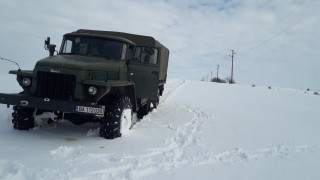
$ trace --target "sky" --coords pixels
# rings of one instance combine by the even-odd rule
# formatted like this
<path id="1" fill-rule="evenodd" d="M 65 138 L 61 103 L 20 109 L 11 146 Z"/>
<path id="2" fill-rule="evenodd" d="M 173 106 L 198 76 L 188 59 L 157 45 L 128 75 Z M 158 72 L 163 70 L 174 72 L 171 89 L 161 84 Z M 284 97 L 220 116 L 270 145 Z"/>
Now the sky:
<path id="1" fill-rule="evenodd" d="M 319 75 L 320 63 L 319 58 L 320 22 L 320 1 L 314 0 L 214 0 L 119 0 L 115 1 L 107 0 L 69 0 L 41 1 L 31 0 L 27 1 L 19 0 L 0 0 L 0 57 L 17 61 L 23 70 L 32 70 L 36 61 L 49 55 L 43 48 L 46 37 L 51 36 L 51 43 L 56 44 L 59 50 L 63 34 L 80 29 L 92 29 L 124 32 L 152 36 L 170 49 L 170 56 L 168 74 L 169 79 L 178 78 L 182 79 L 199 80 L 205 77 L 215 77 L 217 73 L 217 65 L 219 65 L 219 78 L 231 77 L 231 50 L 235 50 L 234 61 L 234 80 L 240 84 L 257 85 L 320 90 Z M 4 61 L 0 61 L 0 74 L 5 74 L 17 66 Z"/>

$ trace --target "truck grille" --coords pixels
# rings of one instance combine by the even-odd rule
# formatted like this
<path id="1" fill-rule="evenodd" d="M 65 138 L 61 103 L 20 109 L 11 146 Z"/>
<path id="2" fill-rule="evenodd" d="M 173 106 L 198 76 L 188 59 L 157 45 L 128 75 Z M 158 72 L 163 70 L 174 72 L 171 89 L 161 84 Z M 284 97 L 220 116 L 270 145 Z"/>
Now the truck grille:
<path id="1" fill-rule="evenodd" d="M 39 71 L 37 75 L 37 96 L 41 97 L 57 99 L 65 100 L 69 100 L 73 96 L 75 87 L 75 83 L 76 79 L 74 75 L 62 74 L 57 73 L 43 72 Z"/>

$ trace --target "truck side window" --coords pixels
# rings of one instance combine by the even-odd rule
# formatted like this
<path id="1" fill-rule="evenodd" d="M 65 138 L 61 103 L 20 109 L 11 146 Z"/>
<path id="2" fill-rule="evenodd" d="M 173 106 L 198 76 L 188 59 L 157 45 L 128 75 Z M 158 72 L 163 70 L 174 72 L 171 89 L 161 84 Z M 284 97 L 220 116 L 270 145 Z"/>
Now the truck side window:
<path id="1" fill-rule="evenodd" d="M 158 49 L 154 48 L 152 48 L 154 52 L 152 55 L 146 51 L 146 47 L 137 47 L 135 52 L 134 57 L 133 56 L 135 62 L 146 63 L 153 64 L 157 64 L 158 62 Z"/>
<path id="2" fill-rule="evenodd" d="M 133 61 L 139 62 L 140 62 L 140 61 L 141 47 L 137 47 L 133 58 L 135 60 Z"/>
<path id="3" fill-rule="evenodd" d="M 150 58 L 149 63 L 153 64 L 157 64 L 158 62 L 158 49 L 153 48 L 154 52 L 154 54 L 150 56 Z"/>

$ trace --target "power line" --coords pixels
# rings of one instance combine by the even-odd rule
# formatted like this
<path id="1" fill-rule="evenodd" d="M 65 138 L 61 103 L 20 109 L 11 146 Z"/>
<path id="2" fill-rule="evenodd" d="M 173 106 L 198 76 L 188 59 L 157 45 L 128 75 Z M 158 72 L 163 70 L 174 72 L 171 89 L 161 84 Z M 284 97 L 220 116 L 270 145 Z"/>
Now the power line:
<path id="1" fill-rule="evenodd" d="M 288 31 L 295 26 L 304 20 L 313 15 L 317 13 L 318 11 L 319 13 L 320 7 L 319 9 L 320 5 L 319 3 L 317 6 L 308 12 L 300 19 L 296 21 L 292 24 L 287 27 L 283 30 L 279 32 L 271 37 L 261 42 L 254 46 L 243 51 L 244 52 L 254 49 L 274 39 L 280 35 Z"/>
<path id="2" fill-rule="evenodd" d="M 300 3 L 299 5 L 294 8 L 288 13 L 280 18 L 280 20 L 279 20 L 275 23 L 269 27 L 261 33 L 254 38 L 245 42 L 245 43 L 240 44 L 239 47 L 242 47 L 249 43 L 259 39 L 264 36 L 275 27 L 285 20 L 288 17 L 296 11 L 298 7 L 300 7 L 305 4 L 304 3 Z"/>
<path id="3" fill-rule="evenodd" d="M 295 23 L 288 27 L 271 37 L 266 40 L 247 50 L 245 51 L 251 50 L 260 46 L 274 39 L 280 35 L 288 31 L 296 25 L 307 18 L 317 13 L 320 9 L 319 7 L 320 7 L 320 6 L 317 7 L 315 8 L 311 11 L 305 16 L 304 17 L 304 18 L 297 21 Z"/>

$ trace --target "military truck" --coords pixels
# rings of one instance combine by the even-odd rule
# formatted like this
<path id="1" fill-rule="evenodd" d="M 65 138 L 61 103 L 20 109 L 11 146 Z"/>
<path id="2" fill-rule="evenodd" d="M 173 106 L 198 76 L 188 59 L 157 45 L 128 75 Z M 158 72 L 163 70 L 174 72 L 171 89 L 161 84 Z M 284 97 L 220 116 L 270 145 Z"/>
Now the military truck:
<path id="1" fill-rule="evenodd" d="M 49 123 L 66 119 L 77 125 L 89 122 L 100 123 L 100 136 L 109 139 L 120 137 L 122 133 L 131 128 L 137 118 L 131 118 L 134 114 L 140 119 L 150 111 L 158 106 L 159 98 L 163 93 L 167 77 L 169 50 L 159 42 L 152 37 L 119 32 L 81 29 L 64 35 L 59 52 L 55 50 L 56 45 L 50 43 L 49 36 L 45 41 L 45 49 L 49 51 L 49 57 L 37 61 L 33 70 L 13 70 L 8 72 L 17 76 L 17 81 L 24 91 L 14 94 L 8 94 L 0 93 L 0 103 L 5 104 L 9 107 L 13 105 L 12 121 L 14 130 L 30 130 L 45 120 Z"/>

